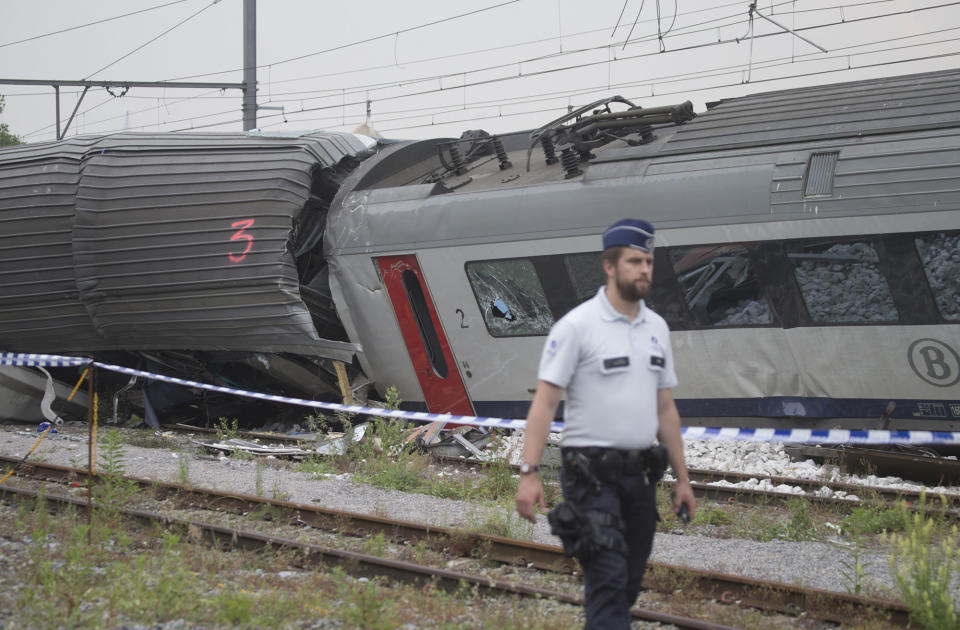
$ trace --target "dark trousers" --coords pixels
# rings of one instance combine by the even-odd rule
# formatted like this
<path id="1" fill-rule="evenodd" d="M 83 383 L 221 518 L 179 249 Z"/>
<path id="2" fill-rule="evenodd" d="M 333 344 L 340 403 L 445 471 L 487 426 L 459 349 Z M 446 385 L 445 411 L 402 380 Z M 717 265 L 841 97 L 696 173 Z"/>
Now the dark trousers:
<path id="1" fill-rule="evenodd" d="M 584 475 L 569 471 L 564 465 L 561 476 L 564 499 L 575 504 L 585 511 L 605 512 L 623 520 L 625 527 L 622 533 L 615 527 L 602 527 L 604 533 L 624 540 L 629 550 L 626 556 L 620 550 L 602 549 L 591 558 L 581 562 L 585 580 L 585 630 L 628 630 L 630 626 L 629 609 L 633 606 L 640 591 L 647 560 L 651 552 L 654 534 L 658 517 L 656 509 L 656 486 L 642 474 L 621 475 L 613 480 L 587 479 Z"/>

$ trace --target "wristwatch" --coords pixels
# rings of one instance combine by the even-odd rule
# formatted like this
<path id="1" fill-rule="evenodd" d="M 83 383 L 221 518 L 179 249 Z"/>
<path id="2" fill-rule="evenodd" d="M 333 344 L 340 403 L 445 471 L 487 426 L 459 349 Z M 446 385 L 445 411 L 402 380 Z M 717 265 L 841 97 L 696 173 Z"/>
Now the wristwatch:
<path id="1" fill-rule="evenodd" d="M 527 462 L 521 462 L 519 470 L 521 475 L 527 475 L 539 471 L 540 465 L 532 465 Z"/>

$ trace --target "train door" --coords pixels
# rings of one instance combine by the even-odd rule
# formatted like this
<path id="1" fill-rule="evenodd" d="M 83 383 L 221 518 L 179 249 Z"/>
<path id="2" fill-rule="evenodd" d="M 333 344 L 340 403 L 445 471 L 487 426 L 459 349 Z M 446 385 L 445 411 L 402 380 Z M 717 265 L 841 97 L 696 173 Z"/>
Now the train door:
<path id="1" fill-rule="evenodd" d="M 404 341 L 418 378 L 428 410 L 432 413 L 451 413 L 461 415 L 474 415 L 473 408 L 428 290 L 415 254 L 377 257 L 376 261 L 399 324 Z"/>

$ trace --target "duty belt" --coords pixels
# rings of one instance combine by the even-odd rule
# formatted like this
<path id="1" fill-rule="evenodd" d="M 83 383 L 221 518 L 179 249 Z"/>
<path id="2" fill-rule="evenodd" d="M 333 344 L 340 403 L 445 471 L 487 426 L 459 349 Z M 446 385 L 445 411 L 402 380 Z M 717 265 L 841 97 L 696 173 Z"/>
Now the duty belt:
<path id="1" fill-rule="evenodd" d="M 586 464 L 590 473 L 602 481 L 611 482 L 623 476 L 645 474 L 650 482 L 656 482 L 661 478 L 666 467 L 666 452 L 663 446 L 654 446 L 646 449 L 627 450 L 597 447 L 561 448 L 561 455 L 564 466 L 571 470 L 577 470 Z"/>

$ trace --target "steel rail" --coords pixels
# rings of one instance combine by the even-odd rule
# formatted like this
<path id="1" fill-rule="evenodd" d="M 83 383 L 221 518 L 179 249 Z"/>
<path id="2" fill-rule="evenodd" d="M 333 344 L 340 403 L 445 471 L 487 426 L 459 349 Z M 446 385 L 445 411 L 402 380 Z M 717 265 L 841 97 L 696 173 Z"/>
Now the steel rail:
<path id="1" fill-rule="evenodd" d="M 499 580 L 340 549 L 333 548 L 255 532 L 173 517 L 150 511 L 127 508 L 120 508 L 117 513 L 147 524 L 160 523 L 168 527 L 175 527 L 191 533 L 190 539 L 195 542 L 204 542 L 217 548 L 232 547 L 248 550 L 287 549 L 298 552 L 290 562 L 296 566 L 311 569 L 340 566 L 350 574 L 369 577 L 381 576 L 400 581 L 419 585 L 437 584 L 449 591 L 456 592 L 466 584 L 487 595 L 509 594 L 540 599 L 550 599 L 577 606 L 583 606 L 583 598 L 553 590 L 540 588 L 503 580 Z M 634 607 L 630 610 L 632 618 L 667 624 L 690 630 L 738 630 L 732 627 L 695 619 Z M 78 509 L 89 509 L 86 502 L 70 497 L 45 494 L 42 499 L 49 505 L 68 506 Z M 24 497 L 36 501 L 42 494 L 28 489 L 0 486 L 0 495 L 6 499 Z"/>
<path id="2" fill-rule="evenodd" d="M 944 512 L 949 519 L 960 520 L 960 495 L 937 493 L 926 493 L 926 504 L 921 505 L 921 492 L 912 490 L 776 476 L 701 469 L 688 469 L 695 495 L 699 498 L 750 503 L 784 502 L 797 495 L 751 488 L 734 488 L 709 485 L 718 481 L 743 482 L 751 479 L 768 480 L 773 484 L 796 486 L 811 494 L 825 486 L 833 491 L 842 491 L 859 496 L 869 494 L 878 496 L 891 505 L 900 500 L 906 501 L 909 509 L 927 512 Z M 243 437 L 290 443 L 314 442 L 307 435 L 299 436 L 247 431 L 237 434 Z M 851 509 L 861 502 L 833 497 L 818 497 L 812 494 L 802 496 L 817 503 Z M 452 464 L 475 466 L 484 466 L 483 462 L 448 456 L 434 456 L 440 461 Z M 216 433 L 215 429 L 179 424 L 169 425 L 178 430 L 188 430 L 203 433 Z M 511 469 L 518 473 L 519 466 L 511 464 Z M 954 508 L 945 511 L 944 507 Z"/>
<path id="3" fill-rule="evenodd" d="M 175 499 L 180 505 L 240 513 L 247 513 L 263 506 L 270 506 L 291 522 L 327 530 L 349 528 L 359 534 L 372 535 L 382 533 L 394 540 L 438 540 L 465 556 L 473 550 L 481 547 L 490 559 L 506 564 L 535 567 L 542 570 L 569 573 L 576 567 L 575 561 L 564 554 L 561 547 L 444 527 L 421 524 L 249 495 L 238 494 L 130 477 L 125 477 L 146 490 L 152 490 L 157 499 Z M 900 603 L 821 589 L 804 588 L 778 582 L 741 577 L 651 561 L 643 586 L 669 594 L 678 581 L 689 584 L 689 588 L 727 603 L 736 602 L 743 606 L 791 614 L 806 611 L 809 616 L 833 622 L 846 622 L 852 614 L 861 616 L 871 611 L 881 611 L 898 622 L 907 623 L 908 609 Z M 20 476 L 59 482 L 78 480 L 86 474 L 85 470 L 51 464 L 27 462 L 16 472 Z M 13 463 L 20 460 L 0 455 L 0 463 Z"/>
<path id="4" fill-rule="evenodd" d="M 950 494 L 900 489 L 881 486 L 875 486 L 785 477 L 780 476 L 697 469 L 688 469 L 690 480 L 706 484 L 722 481 L 736 483 L 754 479 L 761 481 L 768 480 L 773 484 L 797 486 L 808 492 L 814 492 L 825 486 L 832 491 L 842 491 L 859 496 L 870 494 L 878 496 L 888 503 L 904 500 L 914 507 L 921 502 L 921 494 L 925 494 L 927 501 L 937 501 L 948 506 L 960 507 L 960 494 Z M 843 499 L 836 499 L 848 505 L 857 505 L 858 503 Z M 934 506 L 927 506 L 928 509 L 940 510 Z"/>

